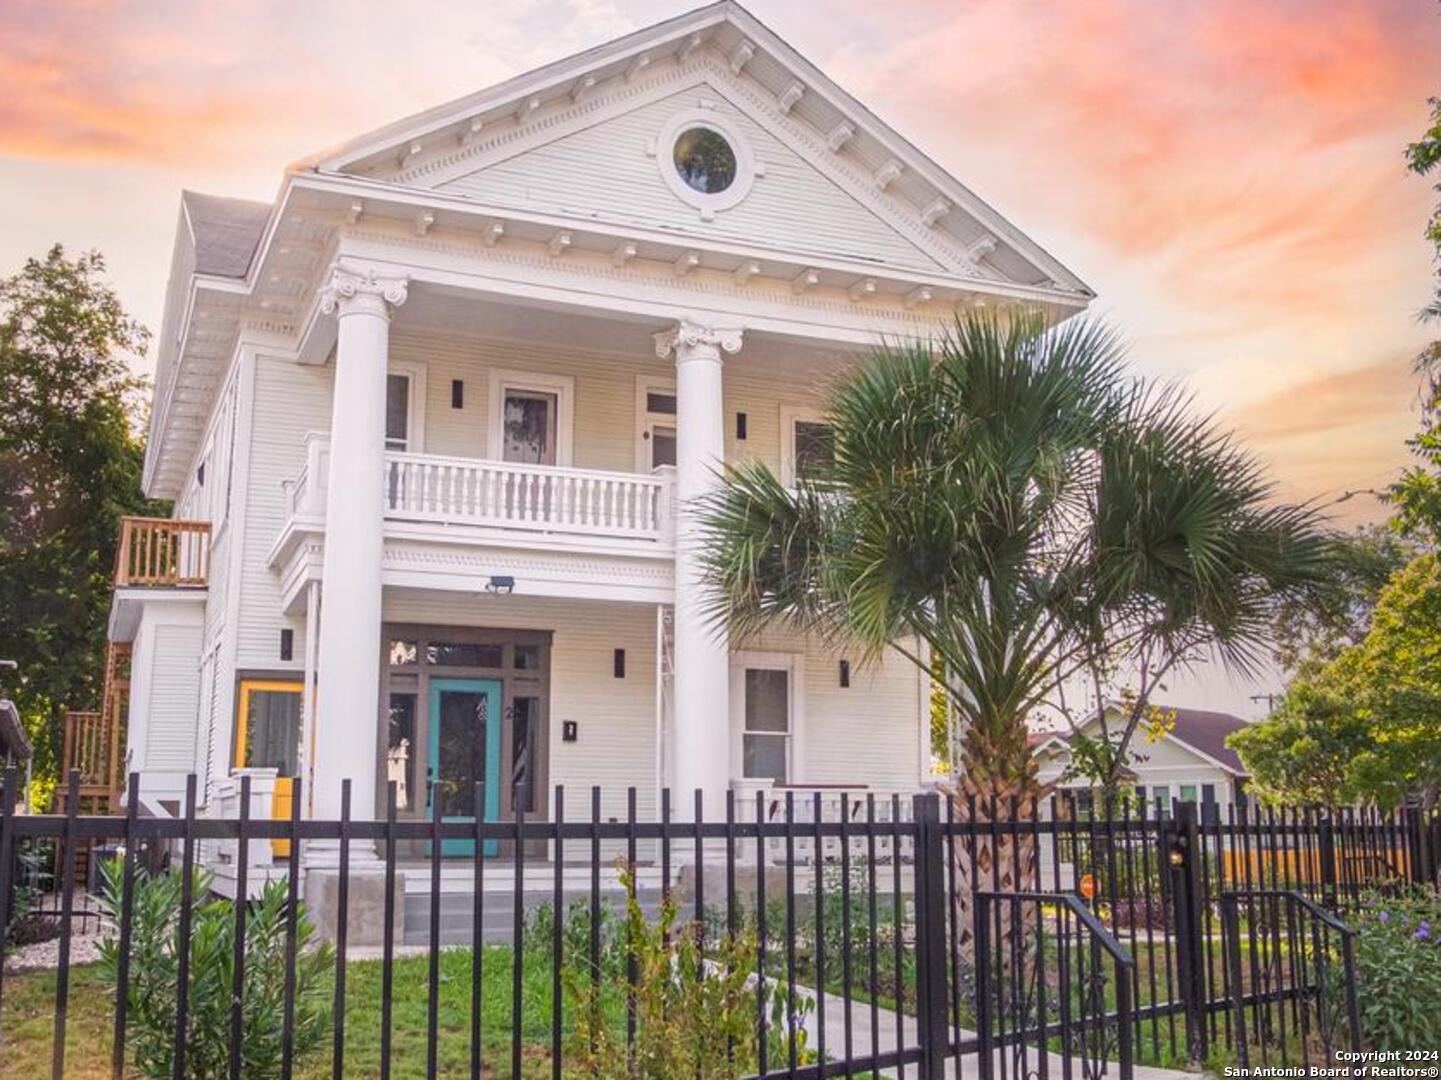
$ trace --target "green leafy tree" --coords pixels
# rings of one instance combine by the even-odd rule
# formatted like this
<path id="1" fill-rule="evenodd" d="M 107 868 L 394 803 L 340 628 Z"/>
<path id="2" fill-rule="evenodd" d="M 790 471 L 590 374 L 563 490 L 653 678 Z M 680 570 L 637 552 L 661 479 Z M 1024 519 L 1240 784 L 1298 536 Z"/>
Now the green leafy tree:
<path id="1" fill-rule="evenodd" d="M 0 543 L 0 654 L 19 663 L 18 675 L 8 688 L 37 747 L 37 776 L 53 778 L 58 764 L 63 709 L 95 708 L 101 688 L 106 617 L 120 516 L 153 509 L 140 494 L 142 448 L 138 433 L 141 383 L 132 375 L 127 361 L 146 347 L 147 331 L 127 315 L 107 281 L 102 256 L 89 252 L 71 260 L 58 245 L 42 260 L 30 259 L 17 275 L 0 282 Z"/>
<path id="2" fill-rule="evenodd" d="M 1433 552 L 1415 558 L 1381 591 L 1368 633 L 1358 644 L 1343 649 L 1331 660 L 1308 669 L 1294 680 L 1277 715 L 1260 725 L 1230 737 L 1262 794 L 1274 800 L 1363 801 L 1390 808 L 1413 796 L 1429 807 L 1436 806 L 1441 788 L 1441 563 Z"/>
<path id="3" fill-rule="evenodd" d="M 1286 671 L 1296 672 L 1305 664 L 1330 660 L 1344 647 L 1357 644 L 1366 636 L 1379 595 L 1397 571 L 1401 570 L 1418 553 L 1416 545 L 1385 525 L 1373 525 L 1335 534 L 1330 541 L 1325 573 L 1315 589 L 1302 599 L 1285 599 L 1278 607 L 1275 627 L 1276 659 Z"/>
<path id="4" fill-rule="evenodd" d="M 1361 796 L 1354 786 L 1351 765 L 1356 757 L 1367 750 L 1372 736 L 1368 725 L 1328 668 L 1321 665 L 1294 678 L 1276 711 L 1266 720 L 1233 733 L 1227 742 L 1239 753 L 1250 775 L 1249 791 L 1272 805 L 1348 805 Z"/>
<path id="5" fill-rule="evenodd" d="M 1441 355 L 1441 354 L 1441 341 L 1434 341 L 1416 359 L 1416 368 L 1423 378 L 1421 429 L 1407 444 L 1420 463 L 1406 470 L 1399 481 L 1390 488 L 1387 496 L 1395 509 L 1395 524 L 1404 532 L 1428 537 L 1434 542 L 1441 539 Z M 1409 170 L 1419 176 L 1431 176 L 1441 165 L 1441 97 L 1430 99 L 1431 125 L 1419 140 L 1407 146 L 1406 159 Z M 1426 227 L 1426 235 L 1435 247 L 1437 266 L 1441 270 L 1441 200 Z M 1441 274 L 1438 274 L 1436 295 L 1421 313 L 1423 320 L 1441 320 Z M 1441 182 L 1435 189 L 1441 195 Z"/>
<path id="6" fill-rule="evenodd" d="M 938 657 L 963 734 L 956 812 L 963 818 L 1028 813 L 1041 791 L 1027 737 L 1027 719 L 1047 697 L 1106 650 L 1120 650 L 1154 676 L 1189 662 L 1203 649 L 1242 669 L 1265 657 L 1276 599 L 1310 587 L 1324 548 L 1310 510 L 1275 503 L 1255 463 L 1204 422 L 1192 418 L 1179 397 L 1138 384 L 1125 374 L 1111 333 L 1079 318 L 1049 329 L 1041 317 L 1027 313 L 1008 318 L 971 315 L 932 342 L 884 347 L 832 391 L 827 412 L 834 435 L 834 463 L 789 489 L 762 463 L 730 467 L 702 513 L 715 615 L 742 637 L 777 623 L 848 641 L 872 658 L 891 648 L 926 669 Z M 1023 835 L 1013 856 L 1008 835 L 995 851 L 976 851 L 975 865 L 1001 867 L 1003 889 L 1016 887 L 1028 873 L 1035 849 Z M 969 905 L 971 858 L 965 857 L 955 892 L 962 909 Z"/>

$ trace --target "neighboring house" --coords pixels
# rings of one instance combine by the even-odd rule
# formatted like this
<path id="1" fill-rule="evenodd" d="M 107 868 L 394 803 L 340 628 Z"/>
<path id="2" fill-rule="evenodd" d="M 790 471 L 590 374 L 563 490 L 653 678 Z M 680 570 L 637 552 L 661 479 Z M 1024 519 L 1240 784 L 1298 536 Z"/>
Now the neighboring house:
<path id="1" fill-rule="evenodd" d="M 1170 814 L 1173 800 L 1196 802 L 1209 819 L 1225 820 L 1230 806 L 1244 805 L 1247 774 L 1238 754 L 1226 745 L 1226 736 L 1247 725 L 1245 720 L 1225 713 L 1158 704 L 1158 708 L 1174 718 L 1174 727 L 1157 741 L 1149 741 L 1144 731 L 1137 731 L 1129 748 L 1128 781 L 1153 813 Z M 1081 813 L 1090 812 L 1095 797 L 1087 780 L 1066 775 L 1072 763 L 1068 732 L 1033 733 L 1032 743 L 1038 763 L 1038 776 L 1043 784 L 1057 784 L 1060 791 L 1072 794 Z M 1100 737 L 1100 721 L 1098 716 L 1081 727 L 1083 735 Z M 1113 737 L 1118 734 L 1119 721 L 1113 710 L 1108 728 Z"/>
<path id="2" fill-rule="evenodd" d="M 631 786 L 642 818 L 657 815 L 667 787 L 676 817 L 690 816 L 699 789 L 707 816 L 722 818 L 729 790 L 750 806 L 757 786 L 917 791 L 929 773 L 927 679 L 899 655 L 863 666 L 841 649 L 782 631 L 735 643 L 706 614 L 691 535 L 694 499 L 714 486 L 719 462 L 764 461 L 789 481 L 830 453 L 821 389 L 880 339 L 925 336 L 962 309 L 1025 303 L 1063 320 L 1093 297 L 1073 274 L 734 3 L 706 7 L 372 132 L 289 170 L 270 205 L 187 193 L 181 202 L 143 481 L 149 496 L 174 500 L 174 522 L 127 522 L 110 627 L 131 648 L 127 767 L 139 770 L 146 803 L 174 808 L 193 769 L 209 811 L 233 809 L 236 769 L 268 769 L 304 779 L 303 813 L 334 819 L 348 778 L 356 818 L 385 813 L 386 780 L 396 781 L 400 816 L 493 817 L 551 813 L 553 785 L 568 786 L 572 814 L 589 815 L 589 788 L 601 785 L 603 818 L 624 817 Z M 311 843 L 312 866 L 335 855 Z"/>

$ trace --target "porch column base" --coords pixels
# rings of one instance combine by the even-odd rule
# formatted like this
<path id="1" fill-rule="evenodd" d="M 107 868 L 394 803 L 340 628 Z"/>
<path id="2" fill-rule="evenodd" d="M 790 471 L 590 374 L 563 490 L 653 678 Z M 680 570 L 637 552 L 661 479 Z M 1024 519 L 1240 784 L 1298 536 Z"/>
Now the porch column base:
<path id="1" fill-rule="evenodd" d="M 307 841 L 302 852 L 302 860 L 305 870 L 330 871 L 338 872 L 340 865 L 340 841 L 336 839 L 318 839 Z M 374 840 L 350 840 L 348 860 L 348 871 L 350 875 L 384 872 L 385 862 L 379 854 Z"/>
<path id="2" fill-rule="evenodd" d="M 382 948 L 385 940 L 386 879 L 383 869 L 376 873 L 367 866 L 359 871 L 353 865 L 347 875 L 347 905 L 346 948 Z M 322 939 L 331 942 L 336 940 L 339 922 L 340 876 L 338 869 L 312 867 L 306 871 L 304 882 L 304 900 L 309 917 Z M 394 944 L 403 941 L 404 920 L 405 876 L 397 872 L 395 877 L 392 925 Z"/>

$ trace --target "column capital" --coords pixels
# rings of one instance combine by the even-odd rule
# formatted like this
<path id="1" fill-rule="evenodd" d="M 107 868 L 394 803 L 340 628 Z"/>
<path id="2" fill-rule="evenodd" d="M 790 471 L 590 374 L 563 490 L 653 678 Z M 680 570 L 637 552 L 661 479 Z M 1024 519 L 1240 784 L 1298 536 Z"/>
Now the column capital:
<path id="1" fill-rule="evenodd" d="M 678 320 L 674 327 L 654 336 L 657 357 L 664 359 L 674 356 L 678 363 L 693 358 L 719 359 L 722 351 L 733 354 L 741 348 L 742 330 L 739 326 L 714 326 L 688 318 Z"/>
<path id="2" fill-rule="evenodd" d="M 389 319 L 392 309 L 406 302 L 409 277 L 403 274 L 383 274 L 374 267 L 338 261 L 331 266 L 327 283 L 319 290 L 322 313 L 342 316 L 355 312 L 375 314 Z"/>

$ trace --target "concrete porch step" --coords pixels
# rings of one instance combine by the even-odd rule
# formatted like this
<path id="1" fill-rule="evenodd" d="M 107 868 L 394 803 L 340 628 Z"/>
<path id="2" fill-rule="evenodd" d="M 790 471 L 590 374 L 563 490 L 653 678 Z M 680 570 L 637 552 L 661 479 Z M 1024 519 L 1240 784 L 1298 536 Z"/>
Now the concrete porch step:
<path id="1" fill-rule="evenodd" d="M 439 897 L 439 940 L 442 945 L 470 945 L 472 941 L 474 891 L 442 891 Z M 492 892 L 487 873 L 487 887 L 483 895 L 482 940 L 488 943 L 506 943 L 513 939 L 515 906 L 513 890 Z M 412 892 L 408 887 L 404 900 L 402 944 L 409 946 L 428 946 L 431 923 L 431 898 L 428 889 L 423 892 Z M 527 887 L 521 897 L 522 912 L 529 919 L 537 909 L 553 903 L 553 890 Z M 660 909 L 661 891 L 658 886 L 638 888 L 637 898 L 648 919 L 657 918 Z M 601 891 L 601 905 L 609 907 L 617 918 L 623 917 L 626 899 L 624 891 L 618 886 Z M 563 908 L 568 910 L 575 901 L 589 902 L 590 893 L 588 880 L 584 888 L 563 887 Z"/>

